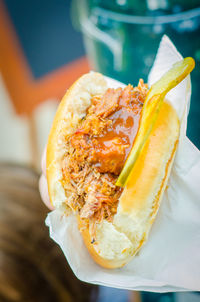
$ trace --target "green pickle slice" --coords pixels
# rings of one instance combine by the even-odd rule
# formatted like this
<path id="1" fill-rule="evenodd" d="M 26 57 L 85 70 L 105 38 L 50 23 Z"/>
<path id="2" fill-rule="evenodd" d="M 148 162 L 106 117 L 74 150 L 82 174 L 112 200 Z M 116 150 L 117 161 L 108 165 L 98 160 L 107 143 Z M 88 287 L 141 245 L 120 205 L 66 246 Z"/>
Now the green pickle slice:
<path id="1" fill-rule="evenodd" d="M 123 168 L 117 180 L 116 185 L 121 187 L 125 186 L 128 180 L 130 173 L 140 154 L 149 136 L 156 121 L 162 104 L 166 94 L 173 88 L 179 84 L 193 69 L 195 65 L 194 58 L 188 57 L 174 64 L 172 68 L 161 77 L 157 82 L 153 84 L 149 91 L 145 100 L 141 114 L 139 128 L 132 148 L 127 159 Z"/>

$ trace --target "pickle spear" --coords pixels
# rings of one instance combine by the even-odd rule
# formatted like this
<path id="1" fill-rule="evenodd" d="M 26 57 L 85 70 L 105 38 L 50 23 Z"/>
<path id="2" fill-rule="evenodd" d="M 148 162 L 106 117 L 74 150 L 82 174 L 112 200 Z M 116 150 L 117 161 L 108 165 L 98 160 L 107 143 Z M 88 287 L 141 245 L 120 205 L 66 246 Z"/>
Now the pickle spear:
<path id="1" fill-rule="evenodd" d="M 125 186 L 128 180 L 129 175 L 145 144 L 151 132 L 156 121 L 162 104 L 166 94 L 173 88 L 179 84 L 193 69 L 195 65 L 194 58 L 188 57 L 174 64 L 172 68 L 161 77 L 157 82 L 153 84 L 148 93 L 143 106 L 140 119 L 139 128 L 132 148 L 127 159 L 123 168 L 117 180 L 116 185 L 121 187 Z"/>

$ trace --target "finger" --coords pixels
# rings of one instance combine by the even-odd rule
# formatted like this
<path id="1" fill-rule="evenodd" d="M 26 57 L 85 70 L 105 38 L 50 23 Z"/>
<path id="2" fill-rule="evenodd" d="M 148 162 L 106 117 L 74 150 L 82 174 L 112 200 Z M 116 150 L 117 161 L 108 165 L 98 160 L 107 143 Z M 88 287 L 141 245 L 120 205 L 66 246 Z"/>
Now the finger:
<path id="1" fill-rule="evenodd" d="M 55 209 L 54 208 L 51 203 L 49 197 L 48 191 L 47 180 L 44 174 L 42 174 L 39 180 L 39 189 L 41 196 L 42 199 L 46 206 L 51 210 Z"/>
<path id="2" fill-rule="evenodd" d="M 47 150 L 46 146 L 45 146 L 42 156 L 41 163 L 42 172 L 46 177 L 46 148 Z"/>

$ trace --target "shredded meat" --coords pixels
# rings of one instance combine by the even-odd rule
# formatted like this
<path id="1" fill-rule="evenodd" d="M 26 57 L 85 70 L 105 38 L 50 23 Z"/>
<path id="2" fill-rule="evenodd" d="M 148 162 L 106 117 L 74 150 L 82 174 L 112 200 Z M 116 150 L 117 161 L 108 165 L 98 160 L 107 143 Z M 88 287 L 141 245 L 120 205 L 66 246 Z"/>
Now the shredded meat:
<path id="1" fill-rule="evenodd" d="M 119 198 L 123 190 L 116 186 L 115 183 L 119 175 L 131 148 L 138 129 L 141 109 L 148 90 L 146 85 L 141 79 L 137 87 L 129 85 L 124 88 L 112 89 L 108 89 L 103 96 L 98 95 L 92 98 L 92 104 L 88 110 L 85 119 L 81 121 L 79 126 L 75 133 L 66 138 L 66 154 L 62 162 L 63 184 L 69 196 L 68 204 L 73 210 L 78 211 L 81 218 L 86 221 L 91 220 L 94 224 L 106 219 L 111 221 L 113 216 L 116 212 Z"/>
<path id="2" fill-rule="evenodd" d="M 110 172 L 116 175 L 120 175 L 119 174 L 122 169 L 125 156 L 125 149 L 130 146 L 128 144 L 124 144 L 122 139 L 119 137 L 115 137 L 111 139 L 110 139 L 103 143 L 97 141 L 97 140 L 93 139 L 92 142 L 93 146 L 97 146 L 91 150 L 93 151 L 89 154 L 88 159 L 88 161 L 92 163 L 96 163 L 96 166 L 99 172 L 104 173 Z M 104 150 L 104 152 L 102 152 L 102 147 Z"/>
<path id="3" fill-rule="evenodd" d="M 104 214 L 102 218 L 106 217 L 107 218 L 111 218 L 111 213 L 109 209 L 109 206 L 113 207 L 112 208 L 112 212 L 116 211 L 117 203 L 119 197 L 121 193 L 121 190 L 114 185 L 113 180 L 114 180 L 112 176 L 107 174 L 105 174 L 98 179 L 93 176 L 91 182 L 89 182 L 87 188 L 86 186 L 87 196 L 87 201 L 83 207 L 80 212 L 80 217 L 83 218 L 91 218 L 94 214 L 94 213 L 98 211 L 102 208 L 104 209 Z M 87 184 L 87 180 L 86 178 L 86 182 Z M 107 206 L 108 208 L 105 207 Z"/>
<path id="4" fill-rule="evenodd" d="M 122 88 L 115 89 L 111 88 L 109 88 L 103 96 L 101 100 L 99 100 L 99 101 L 93 109 L 95 109 L 95 114 L 98 116 L 102 116 L 100 117 L 105 118 L 107 117 L 116 110 L 119 105 L 119 99 L 122 93 Z"/>

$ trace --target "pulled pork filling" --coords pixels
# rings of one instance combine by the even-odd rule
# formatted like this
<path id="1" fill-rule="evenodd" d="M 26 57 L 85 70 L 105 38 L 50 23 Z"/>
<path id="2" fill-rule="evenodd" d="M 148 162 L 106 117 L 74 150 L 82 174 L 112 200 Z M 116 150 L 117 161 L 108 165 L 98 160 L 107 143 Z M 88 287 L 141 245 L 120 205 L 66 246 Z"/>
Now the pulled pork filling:
<path id="1" fill-rule="evenodd" d="M 122 192 L 121 188 L 115 186 L 116 181 L 122 169 L 133 144 L 138 129 L 141 110 L 148 91 L 147 85 L 140 80 L 138 86 L 134 87 L 130 85 L 126 86 L 124 89 L 120 88 L 115 89 L 109 88 L 104 95 L 97 95 L 92 98 L 90 106 L 84 119 L 80 121 L 78 128 L 74 133 L 66 138 L 66 153 L 62 163 L 62 168 L 63 178 L 62 182 L 66 192 L 70 192 L 70 196 L 67 202 L 70 207 L 79 213 L 81 219 L 85 220 L 86 222 L 90 221 L 94 226 L 104 219 L 111 221 L 113 216 L 116 212 L 119 198 Z"/>

